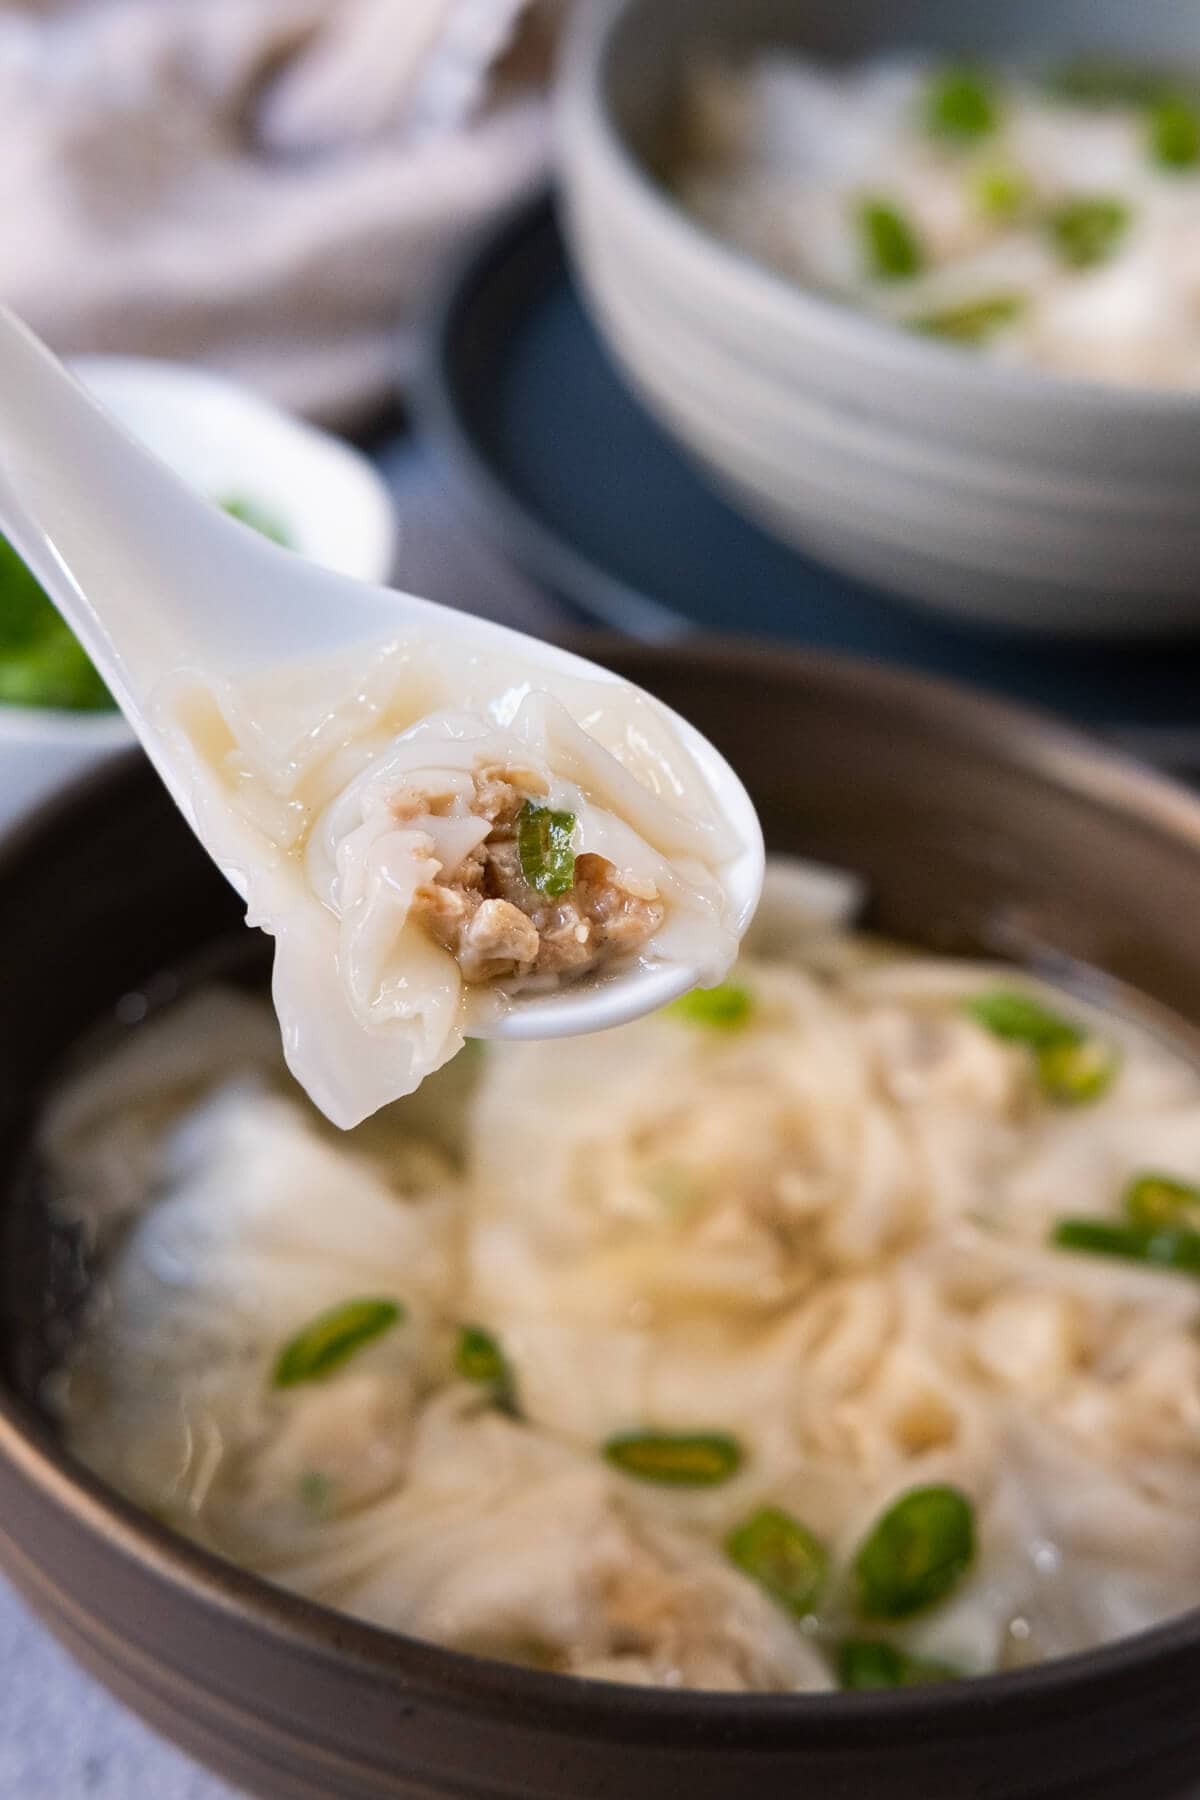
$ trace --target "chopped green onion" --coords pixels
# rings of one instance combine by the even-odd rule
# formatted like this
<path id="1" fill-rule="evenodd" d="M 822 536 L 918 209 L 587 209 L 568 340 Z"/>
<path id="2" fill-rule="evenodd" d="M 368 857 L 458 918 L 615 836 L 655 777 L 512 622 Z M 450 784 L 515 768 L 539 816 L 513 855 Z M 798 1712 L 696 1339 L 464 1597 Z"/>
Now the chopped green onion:
<path id="1" fill-rule="evenodd" d="M 925 258 L 915 229 L 895 207 L 883 201 L 870 199 L 859 204 L 858 219 L 868 271 L 880 280 L 904 279 L 917 275 L 924 266 Z"/>
<path id="2" fill-rule="evenodd" d="M 962 344 L 980 344 L 1022 315 L 1027 303 L 1023 296 L 1008 293 L 947 307 L 918 318 L 912 322 L 916 332 Z"/>
<path id="3" fill-rule="evenodd" d="M 507 1362 L 495 1337 L 479 1326 L 464 1326 L 460 1330 L 455 1356 L 455 1368 L 457 1373 L 466 1379 L 481 1383 L 495 1383 L 505 1378 L 508 1372 Z"/>
<path id="4" fill-rule="evenodd" d="M 934 1604 L 952 1591 L 972 1562 L 975 1551 L 973 1508 L 966 1496 L 951 1486 L 934 1485 L 916 1488 L 901 1496 L 882 1516 L 857 1552 L 853 1566 L 859 1613 L 872 1618 L 903 1618 Z"/>
<path id="5" fill-rule="evenodd" d="M 1109 1089 L 1120 1065 L 1120 1054 L 1114 1047 L 1099 1039 L 1088 1039 L 1079 1043 L 1061 1042 L 1043 1046 L 1037 1053 L 1037 1073 L 1039 1085 L 1047 1099 L 1057 1104 L 1079 1105 L 1095 1102 Z"/>
<path id="6" fill-rule="evenodd" d="M 1064 201 L 1051 211 L 1047 222 L 1052 241 L 1061 260 L 1072 268 L 1085 269 L 1104 263 L 1112 257 L 1130 226 L 1132 214 L 1128 204 L 1114 195 L 1083 195 Z"/>
<path id="7" fill-rule="evenodd" d="M 331 1497 L 332 1485 L 328 1477 L 319 1471 L 308 1470 L 301 1475 L 298 1488 L 300 1500 L 305 1510 L 319 1516 L 327 1511 Z"/>
<path id="8" fill-rule="evenodd" d="M 0 704 L 90 711 L 111 710 L 114 703 L 98 673 L 24 561 L 8 542 L 0 537 Z"/>
<path id="9" fill-rule="evenodd" d="M 733 983 L 723 983 L 708 989 L 693 989 L 664 1009 L 668 1015 L 686 1023 L 726 1031 L 739 1029 L 749 1023 L 753 1010 L 753 998 L 746 989 Z"/>
<path id="10" fill-rule="evenodd" d="M 1026 209 L 1032 197 L 1032 183 L 1021 170 L 1010 165 L 993 164 L 977 172 L 972 183 L 972 192 L 978 208 L 986 217 L 1001 222 L 1010 221 L 1020 216 Z"/>
<path id="11" fill-rule="evenodd" d="M 1116 1049 L 1102 1040 L 1086 1037 L 1079 1027 L 1025 994 L 1008 990 L 995 990 L 968 998 L 963 1005 L 967 1014 L 997 1037 L 1029 1046 L 1035 1052 L 1038 1083 L 1047 1099 L 1060 1104 L 1084 1104 L 1098 1099 L 1109 1088 L 1121 1061 Z"/>
<path id="12" fill-rule="evenodd" d="M 1158 1229 L 1086 1218 L 1062 1218 L 1053 1226 L 1050 1241 L 1057 1248 L 1124 1259 L 1179 1273 L 1200 1274 L 1200 1232 L 1182 1229 Z"/>
<path id="13" fill-rule="evenodd" d="M 0 704 L 84 711 L 110 711 L 115 703 L 84 650 L 65 625 L 48 626 L 40 641 L 19 651 L 0 651 Z"/>
<path id="14" fill-rule="evenodd" d="M 952 68 L 944 71 L 935 78 L 927 93 L 925 103 L 925 121 L 928 131 L 935 136 L 972 144 L 991 134 L 997 126 L 1000 110 L 994 87 L 984 74 L 968 68 Z"/>
<path id="15" fill-rule="evenodd" d="M 1153 159 L 1163 167 L 1174 170 L 1194 168 L 1200 160 L 1200 109 L 1190 100 L 1178 94 L 1169 94 L 1160 98 L 1150 111 L 1148 122 L 1149 148 Z"/>
<path id="16" fill-rule="evenodd" d="M 405 1318 L 405 1308 L 391 1299 L 365 1298 L 351 1301 L 318 1316 L 288 1342 L 277 1359 L 273 1373 L 273 1385 L 281 1388 L 326 1378 L 357 1351 Z"/>
<path id="17" fill-rule="evenodd" d="M 737 1440 L 727 1433 L 667 1433 L 639 1430 L 613 1436 L 604 1446 L 604 1455 L 611 1464 L 636 1479 L 668 1486 L 706 1487 L 720 1484 L 736 1474 L 742 1463 L 742 1450 Z"/>
<path id="18" fill-rule="evenodd" d="M 1039 1049 L 1062 1044 L 1075 1045 L 1082 1041 L 1083 1034 L 1073 1023 L 1052 1011 L 1030 996 L 1014 990 L 997 989 L 968 997 L 963 1004 L 967 1014 L 996 1037 Z"/>
<path id="19" fill-rule="evenodd" d="M 1119 61 L 1097 58 L 1081 58 L 1049 73 L 1044 82 L 1046 89 L 1059 99 L 1090 107 L 1125 106 L 1142 107 L 1154 105 L 1171 85 L 1163 72 Z"/>
<path id="20" fill-rule="evenodd" d="M 561 896 L 571 889 L 574 879 L 575 856 L 571 844 L 576 825 L 575 814 L 558 811 L 526 801 L 517 818 L 518 849 L 523 874 L 527 883 L 539 892 L 551 897 Z"/>
<path id="21" fill-rule="evenodd" d="M 293 540 L 291 534 L 277 516 L 254 500 L 242 496 L 234 495 L 221 500 L 219 504 L 226 513 L 283 547 L 292 548 Z"/>
<path id="22" fill-rule="evenodd" d="M 1137 1226 L 1156 1230 L 1181 1226 L 1200 1227 L 1200 1189 L 1165 1174 L 1148 1172 L 1134 1177 L 1127 1183 L 1123 1196 L 1124 1209 L 1129 1222 Z"/>
<path id="23" fill-rule="evenodd" d="M 510 1365 L 497 1339 L 481 1327 L 468 1324 L 460 1329 L 454 1360 L 455 1371 L 465 1379 L 490 1389 L 492 1398 L 498 1409 L 514 1417 L 519 1416 L 515 1379 Z"/>
<path id="24" fill-rule="evenodd" d="M 48 622 L 58 622 L 58 615 L 38 581 L 18 553 L 7 540 L 0 538 L 0 650 L 22 647 L 34 642 L 41 636 Z"/>
<path id="25" fill-rule="evenodd" d="M 933 1684 L 961 1678 L 961 1671 L 948 1664 L 907 1654 L 890 1644 L 876 1640 L 846 1640 L 838 1647 L 837 1668 L 840 1686 L 847 1690 L 868 1690 L 908 1687 Z"/>
<path id="26" fill-rule="evenodd" d="M 800 1618 L 808 1614 L 814 1607 L 828 1574 L 828 1556 L 822 1544 L 798 1521 L 780 1508 L 764 1507 L 731 1532 L 726 1540 L 726 1551 L 733 1563 L 760 1585 L 777 1603 Z"/>

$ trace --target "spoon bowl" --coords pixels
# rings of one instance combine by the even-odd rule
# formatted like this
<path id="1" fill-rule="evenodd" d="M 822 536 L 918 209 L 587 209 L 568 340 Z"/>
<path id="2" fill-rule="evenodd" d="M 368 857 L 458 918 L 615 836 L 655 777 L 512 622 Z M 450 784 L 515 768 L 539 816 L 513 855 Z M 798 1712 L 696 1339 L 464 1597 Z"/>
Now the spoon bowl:
<path id="1" fill-rule="evenodd" d="M 535 685 L 540 671 L 615 684 L 621 679 L 599 665 L 514 630 L 393 589 L 371 586 L 318 566 L 271 542 L 185 486 L 166 466 L 122 429 L 11 311 L 0 307 L 0 528 L 22 555 L 92 659 L 177 805 L 203 843 L 206 839 L 193 802 L 191 781 L 158 717 L 154 697 L 167 677 L 184 665 L 214 680 L 240 679 L 275 666 L 371 646 L 401 634 L 435 639 L 458 656 L 521 663 Z M 695 985 L 699 971 L 678 964 L 631 965 L 610 977 L 545 994 L 520 995 L 485 1030 L 490 1037 L 525 1038 L 577 1035 L 618 1025 L 659 1007 Z M 756 813 L 741 781 L 715 747 L 677 715 L 667 713 L 741 848 L 722 873 L 732 921 L 739 937 L 752 918 L 761 889 L 765 851 Z M 237 870 L 221 865 L 235 889 L 245 891 Z"/>

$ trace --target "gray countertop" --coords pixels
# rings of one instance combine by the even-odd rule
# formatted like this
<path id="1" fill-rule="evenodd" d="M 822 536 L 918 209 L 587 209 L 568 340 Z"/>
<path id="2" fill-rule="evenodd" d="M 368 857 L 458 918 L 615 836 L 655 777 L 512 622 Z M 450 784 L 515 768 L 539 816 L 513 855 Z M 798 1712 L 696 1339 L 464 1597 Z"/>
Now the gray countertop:
<path id="1" fill-rule="evenodd" d="M 71 1662 L 5 1585 L 0 1587 L 0 1793 L 8 1800 L 227 1800 L 236 1791 L 199 1769 L 124 1710 Z"/>
<path id="2" fill-rule="evenodd" d="M 70 1661 L 9 1589 L 0 1582 L 0 1795 L 5 1800 L 228 1800 L 236 1791 L 197 1767 L 138 1722 Z M 504 561 L 472 528 L 414 446 L 405 440 L 379 458 L 395 489 L 402 533 L 396 584 L 445 603 L 461 605 L 534 632 L 551 633 L 563 625 L 564 614 Z"/>

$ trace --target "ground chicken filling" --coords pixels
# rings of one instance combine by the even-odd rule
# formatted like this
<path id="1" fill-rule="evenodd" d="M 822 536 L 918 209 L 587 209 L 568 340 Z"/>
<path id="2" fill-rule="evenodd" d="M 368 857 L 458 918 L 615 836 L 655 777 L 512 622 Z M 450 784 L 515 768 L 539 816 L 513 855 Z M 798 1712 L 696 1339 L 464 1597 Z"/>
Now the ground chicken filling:
<path id="1" fill-rule="evenodd" d="M 440 864 L 437 877 L 416 890 L 411 917 L 456 958 L 465 981 L 476 984 L 517 977 L 550 976 L 571 981 L 639 950 L 661 926 L 666 908 L 654 884 L 618 870 L 606 858 L 587 852 L 573 856 L 571 885 L 565 892 L 546 893 L 530 880 L 522 859 L 518 823 L 524 808 L 545 798 L 545 782 L 532 771 L 503 771 L 485 767 L 474 774 L 474 792 L 464 814 L 491 827 L 483 839 L 454 865 Z M 436 797 L 406 789 L 393 800 L 392 809 L 398 820 L 452 816 L 465 811 L 462 795 Z"/>

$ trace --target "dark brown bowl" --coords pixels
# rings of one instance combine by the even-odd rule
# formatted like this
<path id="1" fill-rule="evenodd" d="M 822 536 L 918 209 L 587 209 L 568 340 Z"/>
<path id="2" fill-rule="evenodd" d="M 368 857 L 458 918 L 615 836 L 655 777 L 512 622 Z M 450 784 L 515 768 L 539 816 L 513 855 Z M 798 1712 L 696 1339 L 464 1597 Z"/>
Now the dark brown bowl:
<path id="1" fill-rule="evenodd" d="M 189 963 L 235 927 L 240 907 L 198 849 L 146 764 L 131 756 L 55 805 L 0 851 L 0 924 L 5 990 L 0 1026 L 0 1140 L 7 1176 L 0 1251 L 0 1550 L 8 1575 L 69 1649 L 122 1699 L 196 1756 L 269 1800 L 459 1799 L 464 1800 L 719 1800 L 746 1792 L 761 1800 L 1122 1800 L 1179 1795 L 1200 1769 L 1194 1690 L 1200 1659 L 1197 1614 L 1093 1654 L 951 1687 L 874 1695 L 734 1697 L 629 1689 L 524 1671 L 383 1633 L 282 1593 L 187 1545 L 108 1492 L 62 1452 L 36 1398 L 49 1340 L 80 1286 L 71 1246 L 51 1234 L 26 1171 L 30 1112 L 66 1047 L 129 992 Z M 642 648 L 603 644 L 599 656 L 681 709 L 732 759 L 757 799 L 770 845 L 851 866 L 869 880 L 872 924 L 916 943 L 968 951 L 1036 940 L 1103 970 L 1200 1025 L 1200 803 L 1176 787 L 1041 719 L 942 685 L 847 662 L 730 647 Z"/>

